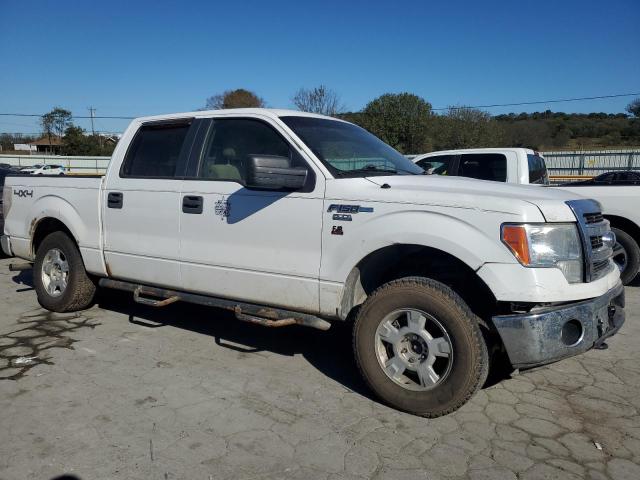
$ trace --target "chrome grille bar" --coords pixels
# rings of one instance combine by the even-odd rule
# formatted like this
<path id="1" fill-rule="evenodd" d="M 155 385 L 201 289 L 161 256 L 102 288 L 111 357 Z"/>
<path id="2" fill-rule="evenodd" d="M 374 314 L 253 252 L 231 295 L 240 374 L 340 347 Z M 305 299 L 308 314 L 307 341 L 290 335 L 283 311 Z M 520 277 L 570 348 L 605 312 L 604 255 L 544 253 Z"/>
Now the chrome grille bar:
<path id="1" fill-rule="evenodd" d="M 615 268 L 611 260 L 613 251 L 611 246 L 603 242 L 603 236 L 610 231 L 609 221 L 603 218 L 600 204 L 594 200 L 585 199 L 579 200 L 566 201 L 567 205 L 571 208 L 577 220 L 580 235 L 582 243 L 584 258 L 584 278 L 585 282 L 589 282 L 594 281 L 608 274 L 611 269 Z"/>

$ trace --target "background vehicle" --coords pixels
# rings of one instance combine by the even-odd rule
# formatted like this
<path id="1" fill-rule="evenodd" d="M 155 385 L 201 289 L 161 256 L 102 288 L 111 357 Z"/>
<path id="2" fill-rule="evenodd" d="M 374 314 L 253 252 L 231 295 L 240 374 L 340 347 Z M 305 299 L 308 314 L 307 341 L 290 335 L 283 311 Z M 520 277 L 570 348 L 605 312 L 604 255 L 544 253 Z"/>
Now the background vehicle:
<path id="1" fill-rule="evenodd" d="M 317 115 L 282 110 L 236 109 L 185 113 L 134 120 L 117 145 L 105 178 L 8 176 L 4 190 L 6 221 L 2 245 L 6 252 L 34 262 L 34 283 L 40 304 L 51 311 L 74 311 L 91 305 L 97 285 L 131 291 L 135 301 L 157 308 L 180 300 L 231 309 L 238 319 L 270 327 L 299 324 L 327 330 L 333 322 L 353 321 L 354 354 L 364 380 L 381 399 L 399 409 L 426 416 L 440 416 L 461 407 L 487 379 L 490 359 L 518 368 L 533 367 L 601 346 L 624 323 L 624 291 L 611 258 L 613 238 L 596 202 L 559 190 L 423 175 L 423 170 L 362 128 L 343 121 Z"/>
<path id="2" fill-rule="evenodd" d="M 621 171 L 607 172 L 587 180 L 578 181 L 565 183 L 559 186 L 593 185 L 593 186 L 616 185 L 640 185 L 640 172 L 631 170 L 625 170 Z"/>
<path id="3" fill-rule="evenodd" d="M 26 173 L 34 175 L 64 175 L 66 171 L 65 167 L 58 165 L 34 165 L 33 167 L 29 167 L 21 169 L 21 173 Z"/>
<path id="4" fill-rule="evenodd" d="M 45 165 L 41 164 L 36 164 L 32 166 L 21 167 L 19 170 L 22 173 L 26 174 L 30 174 L 35 171 L 40 169 Z"/>
<path id="5" fill-rule="evenodd" d="M 636 205 L 640 204 L 640 172 L 630 171 L 607 172 L 593 179 L 554 186 L 598 201 L 602 206 L 604 218 L 608 220 L 617 238 L 613 257 L 621 272 L 622 281 L 626 285 L 633 281 L 640 270 L 640 211 Z M 416 157 L 412 160 L 430 173 L 446 175 L 458 175 L 481 179 L 521 184 L 548 184 L 548 175 L 544 158 L 532 150 L 517 148 L 488 148 L 433 152 Z"/>
<path id="6" fill-rule="evenodd" d="M 544 158 L 534 150 L 522 148 L 488 148 L 484 149 L 464 149 L 433 152 L 416 156 L 411 160 L 430 174 L 460 176 L 479 179 L 522 184 L 549 184 L 549 178 Z"/>

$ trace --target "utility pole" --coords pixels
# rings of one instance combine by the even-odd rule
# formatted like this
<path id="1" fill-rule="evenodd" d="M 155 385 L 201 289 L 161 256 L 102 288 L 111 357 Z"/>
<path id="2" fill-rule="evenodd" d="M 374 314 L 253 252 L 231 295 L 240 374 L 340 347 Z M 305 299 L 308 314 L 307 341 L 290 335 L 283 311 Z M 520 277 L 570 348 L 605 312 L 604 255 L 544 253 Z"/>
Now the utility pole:
<path id="1" fill-rule="evenodd" d="M 94 135 L 95 137 L 94 120 L 94 116 L 96 109 L 92 107 L 88 107 L 88 109 L 90 112 L 91 121 L 92 135 Z"/>

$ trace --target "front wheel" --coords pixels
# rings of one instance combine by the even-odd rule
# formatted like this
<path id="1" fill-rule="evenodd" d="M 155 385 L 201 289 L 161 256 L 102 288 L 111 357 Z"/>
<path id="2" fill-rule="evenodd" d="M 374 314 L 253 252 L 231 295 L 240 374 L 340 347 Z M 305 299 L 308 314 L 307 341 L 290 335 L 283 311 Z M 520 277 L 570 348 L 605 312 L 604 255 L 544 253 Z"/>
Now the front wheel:
<path id="1" fill-rule="evenodd" d="M 34 265 L 34 284 L 40 305 L 48 310 L 56 312 L 69 312 L 85 309 L 92 303 L 96 290 L 95 284 L 87 274 L 81 255 L 74 241 L 63 232 L 54 232 L 45 237 L 38 248 Z"/>
<path id="2" fill-rule="evenodd" d="M 395 408 L 424 417 L 438 417 L 454 411 L 467 402 L 483 384 L 487 378 L 489 362 L 487 348 L 478 324 L 478 320 L 461 298 L 447 286 L 433 280 L 421 277 L 408 277 L 387 283 L 374 292 L 363 305 L 356 319 L 354 327 L 354 348 L 356 361 L 367 384 L 383 401 Z"/>
<path id="3" fill-rule="evenodd" d="M 624 285 L 629 284 L 636 276 L 640 268 L 640 248 L 634 238 L 624 231 L 614 227 L 612 230 L 616 236 L 616 242 L 613 253 L 613 259 L 620 271 L 621 280 Z"/>

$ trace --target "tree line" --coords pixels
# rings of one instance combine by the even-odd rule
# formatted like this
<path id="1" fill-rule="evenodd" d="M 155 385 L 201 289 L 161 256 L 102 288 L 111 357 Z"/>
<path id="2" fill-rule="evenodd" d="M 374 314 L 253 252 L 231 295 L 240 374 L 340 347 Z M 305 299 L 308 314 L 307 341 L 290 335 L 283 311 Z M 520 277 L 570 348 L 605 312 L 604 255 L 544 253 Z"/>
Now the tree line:
<path id="1" fill-rule="evenodd" d="M 60 145 L 60 154 L 76 156 L 110 156 L 115 146 L 114 142 L 106 142 L 103 136 L 96 134 L 89 134 L 82 128 L 73 124 L 71 111 L 60 107 L 56 107 L 40 117 L 41 138 L 48 140 L 49 144 Z M 0 144 L 2 151 L 12 151 L 15 143 L 30 143 L 37 139 L 31 135 L 9 134 L 0 134 Z"/>
<path id="2" fill-rule="evenodd" d="M 449 149 L 491 147 L 525 147 L 537 149 L 570 148 L 581 149 L 620 146 L 640 146 L 640 98 L 633 101 L 627 106 L 627 113 L 614 114 L 598 113 L 581 114 L 545 111 L 541 112 L 498 115 L 494 116 L 484 110 L 463 106 L 452 106 L 442 113 L 434 112 L 430 103 L 417 95 L 409 93 L 387 93 L 369 102 L 362 110 L 355 112 L 347 111 L 338 94 L 326 86 L 322 85 L 310 89 L 300 88 L 290 100 L 299 110 L 342 118 L 360 125 L 400 151 L 407 154 Z M 247 89 L 227 90 L 208 99 L 204 109 L 260 107 L 266 107 L 264 99 Z"/>
<path id="3" fill-rule="evenodd" d="M 359 111 L 348 111 L 337 93 L 323 84 L 313 88 L 300 88 L 290 100 L 299 110 L 342 118 L 363 127 L 403 153 L 410 154 L 449 149 L 493 147 L 526 147 L 541 150 L 560 148 L 583 149 L 609 147 L 640 146 L 640 97 L 627 106 L 626 113 L 609 114 L 603 113 L 576 114 L 551 111 L 494 115 L 480 109 L 463 106 L 452 106 L 442 113 L 434 112 L 431 104 L 420 96 L 410 93 L 386 93 L 371 101 Z M 57 107 L 41 117 L 40 124 L 43 136 L 50 139 L 57 138 L 61 140 L 61 153 L 65 155 L 110 155 L 115 145 L 104 142 L 102 135 L 90 135 L 82 128 L 73 124 L 71 111 Z M 265 100 L 254 92 L 240 88 L 226 91 L 207 98 L 203 109 L 218 109 L 267 107 Z M 0 144 L 3 150 L 11 150 L 14 143 L 27 143 L 31 138 L 15 138 L 3 133 L 0 137 Z"/>

